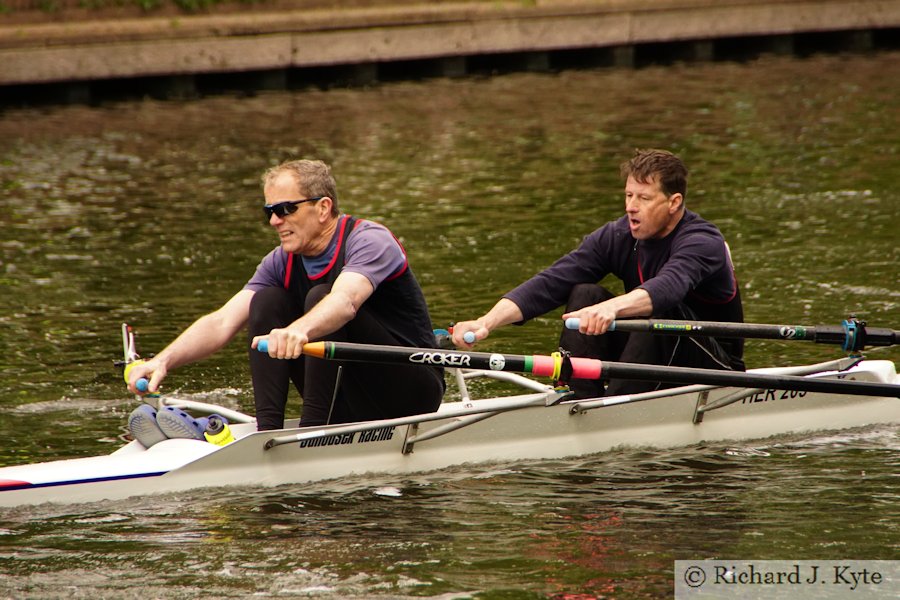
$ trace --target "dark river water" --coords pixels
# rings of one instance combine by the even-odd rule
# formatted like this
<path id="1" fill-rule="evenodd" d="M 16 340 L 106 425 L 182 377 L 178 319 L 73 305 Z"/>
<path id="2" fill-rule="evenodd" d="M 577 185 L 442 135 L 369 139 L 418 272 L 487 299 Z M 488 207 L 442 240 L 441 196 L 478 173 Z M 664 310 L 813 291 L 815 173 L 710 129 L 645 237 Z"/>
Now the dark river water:
<path id="1" fill-rule="evenodd" d="M 153 101 L 4 110 L 0 119 L 0 465 L 109 453 L 123 442 L 126 417 L 135 405 L 112 361 L 121 358 L 120 323 L 133 324 L 142 353 L 156 352 L 199 315 L 216 308 L 242 286 L 276 239 L 261 218 L 259 174 L 267 167 L 292 157 L 322 158 L 333 165 L 344 211 L 384 222 L 402 239 L 426 294 L 436 327 L 479 315 L 505 292 L 575 246 L 585 234 L 624 211 L 618 166 L 637 147 L 663 147 L 682 155 L 691 170 L 687 205 L 718 225 L 731 244 L 749 322 L 834 325 L 853 313 L 875 326 L 900 328 L 900 197 L 900 53 L 764 58 L 755 61 L 503 76 L 161 102 Z M 405 478 L 376 477 L 274 489 L 203 490 L 192 493 L 86 505 L 0 509 L 0 598 L 232 597 L 653 598 L 671 595 L 675 559 L 897 559 L 900 539 L 900 427 L 886 426 L 654 452 L 626 449 L 574 460 L 491 465 Z M 169 374 L 166 392 L 253 412 L 245 347 L 237 342 L 212 359 Z M 520 327 L 498 331 L 478 349 L 518 353 L 555 351 L 559 312 Z M 841 356 L 840 348 L 816 344 L 751 341 L 747 347 L 748 367 L 798 364 Z M 893 347 L 869 351 L 870 358 L 900 359 Z"/>

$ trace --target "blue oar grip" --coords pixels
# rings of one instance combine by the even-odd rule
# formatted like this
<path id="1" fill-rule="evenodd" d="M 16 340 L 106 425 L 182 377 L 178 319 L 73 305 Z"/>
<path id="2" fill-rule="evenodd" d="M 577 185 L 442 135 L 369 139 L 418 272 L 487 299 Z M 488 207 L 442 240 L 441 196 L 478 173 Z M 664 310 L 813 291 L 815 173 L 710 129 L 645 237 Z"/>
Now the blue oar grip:
<path id="1" fill-rule="evenodd" d="M 138 392 L 145 393 L 149 390 L 149 381 L 145 378 L 139 378 L 135 383 L 135 388 Z"/>
<path id="2" fill-rule="evenodd" d="M 568 318 L 565 322 L 565 327 L 571 330 L 575 330 L 579 329 L 580 323 L 580 318 Z M 617 322 L 613 321 L 607 331 L 615 331 Z"/>
<path id="3" fill-rule="evenodd" d="M 476 340 L 476 335 L 473 331 L 468 331 L 463 335 L 463 339 L 466 343 L 471 344 L 473 344 Z"/>
<path id="4" fill-rule="evenodd" d="M 258 342 L 257 349 L 260 352 L 264 353 L 268 353 L 268 340 L 264 339 Z"/>

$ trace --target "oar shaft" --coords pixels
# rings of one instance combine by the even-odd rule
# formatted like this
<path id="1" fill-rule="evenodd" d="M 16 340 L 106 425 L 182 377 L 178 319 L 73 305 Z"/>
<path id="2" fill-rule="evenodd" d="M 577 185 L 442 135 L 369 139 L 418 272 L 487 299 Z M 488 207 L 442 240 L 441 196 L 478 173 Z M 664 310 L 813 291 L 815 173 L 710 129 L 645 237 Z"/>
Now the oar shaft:
<path id="1" fill-rule="evenodd" d="M 429 365 L 456 368 L 460 368 L 528 373 L 541 376 L 552 376 L 557 369 L 562 360 L 551 356 L 517 355 L 440 349 L 403 347 L 337 342 L 316 342 L 304 345 L 303 354 L 329 359 L 417 365 Z M 573 359 L 573 367 L 576 363 L 583 378 L 599 377 L 601 365 L 600 361 L 589 359 Z"/>
<path id="2" fill-rule="evenodd" d="M 609 378 L 657 381 L 684 384 L 701 384 L 725 387 L 744 387 L 839 394 L 896 397 L 900 398 L 900 385 L 864 382 L 842 379 L 820 379 L 783 375 L 759 374 L 742 372 L 681 367 L 644 365 L 603 361 L 604 376 Z"/>
<path id="3" fill-rule="evenodd" d="M 746 387 L 841 394 L 893 397 L 900 397 L 900 385 L 829 379 L 820 379 L 718 370 L 611 362 L 584 358 L 571 358 L 572 378 L 583 379 L 626 379 L 685 384 L 701 384 L 728 387 Z M 304 354 L 329 359 L 415 365 L 427 365 L 488 370 L 521 372 L 555 378 L 559 377 L 562 358 L 558 356 L 522 355 L 372 345 L 341 342 L 316 342 L 304 346 Z"/>
<path id="4" fill-rule="evenodd" d="M 530 355 L 519 355 L 425 348 L 417 348 L 363 344 L 344 342 L 314 342 L 304 346 L 302 353 L 320 358 L 353 361 L 364 361 L 397 364 L 428 365 L 457 368 L 514 372 L 557 378 L 562 366 L 562 356 Z M 572 377 L 583 379 L 600 379 L 603 364 L 600 360 L 576 357 L 571 359 Z"/>
<path id="5" fill-rule="evenodd" d="M 840 326 L 816 326 L 695 321 L 645 319 L 615 320 L 609 331 L 648 333 L 671 335 L 726 337 L 783 340 L 802 340 L 824 343 L 842 345 L 845 350 L 858 350 L 865 346 L 889 346 L 897 344 L 900 332 L 891 329 L 868 327 L 856 321 L 846 321 Z M 570 329 L 578 329 L 581 320 L 575 318 L 566 319 L 566 327 Z"/>

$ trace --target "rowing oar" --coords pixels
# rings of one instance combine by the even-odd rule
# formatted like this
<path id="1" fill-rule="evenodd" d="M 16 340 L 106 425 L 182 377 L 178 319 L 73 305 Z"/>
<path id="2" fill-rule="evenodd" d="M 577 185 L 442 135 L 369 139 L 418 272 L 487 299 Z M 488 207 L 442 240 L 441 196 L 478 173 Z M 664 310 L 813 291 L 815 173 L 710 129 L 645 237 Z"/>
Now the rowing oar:
<path id="1" fill-rule="evenodd" d="M 841 326 L 816 326 L 740 323 L 647 319 L 615 320 L 608 331 L 649 333 L 670 335 L 705 336 L 783 340 L 803 340 L 831 344 L 840 344 L 845 351 L 860 351 L 866 346 L 889 346 L 897 344 L 900 337 L 900 332 L 887 328 L 868 328 L 864 322 L 854 319 L 844 320 Z M 565 324 L 568 329 L 579 329 L 580 318 L 568 318 Z"/>
<path id="2" fill-rule="evenodd" d="M 846 380 L 811 379 L 800 377 L 693 368 L 624 363 L 560 355 L 518 355 L 390 346 L 325 341 L 305 344 L 302 354 L 325 359 L 415 365 L 425 365 L 472 369 L 520 372 L 567 382 L 569 378 L 586 379 L 619 379 L 657 381 L 680 384 L 701 384 L 728 387 L 745 387 L 869 396 L 900 397 L 900 385 Z M 259 340 L 258 351 L 267 352 L 267 340 Z"/>

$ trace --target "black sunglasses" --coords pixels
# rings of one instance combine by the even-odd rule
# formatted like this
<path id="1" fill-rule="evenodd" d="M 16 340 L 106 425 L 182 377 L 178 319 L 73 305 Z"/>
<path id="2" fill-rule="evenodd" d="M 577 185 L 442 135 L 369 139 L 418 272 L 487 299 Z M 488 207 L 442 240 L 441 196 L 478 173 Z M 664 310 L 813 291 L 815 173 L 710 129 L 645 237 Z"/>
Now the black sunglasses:
<path id="1" fill-rule="evenodd" d="M 298 205 L 307 202 L 312 202 L 320 200 L 325 197 L 315 197 L 307 199 L 288 201 L 272 204 L 266 204 L 262 207 L 267 219 L 271 219 L 272 215 L 276 215 L 280 218 L 284 218 L 288 215 L 292 214 L 298 210 Z"/>

